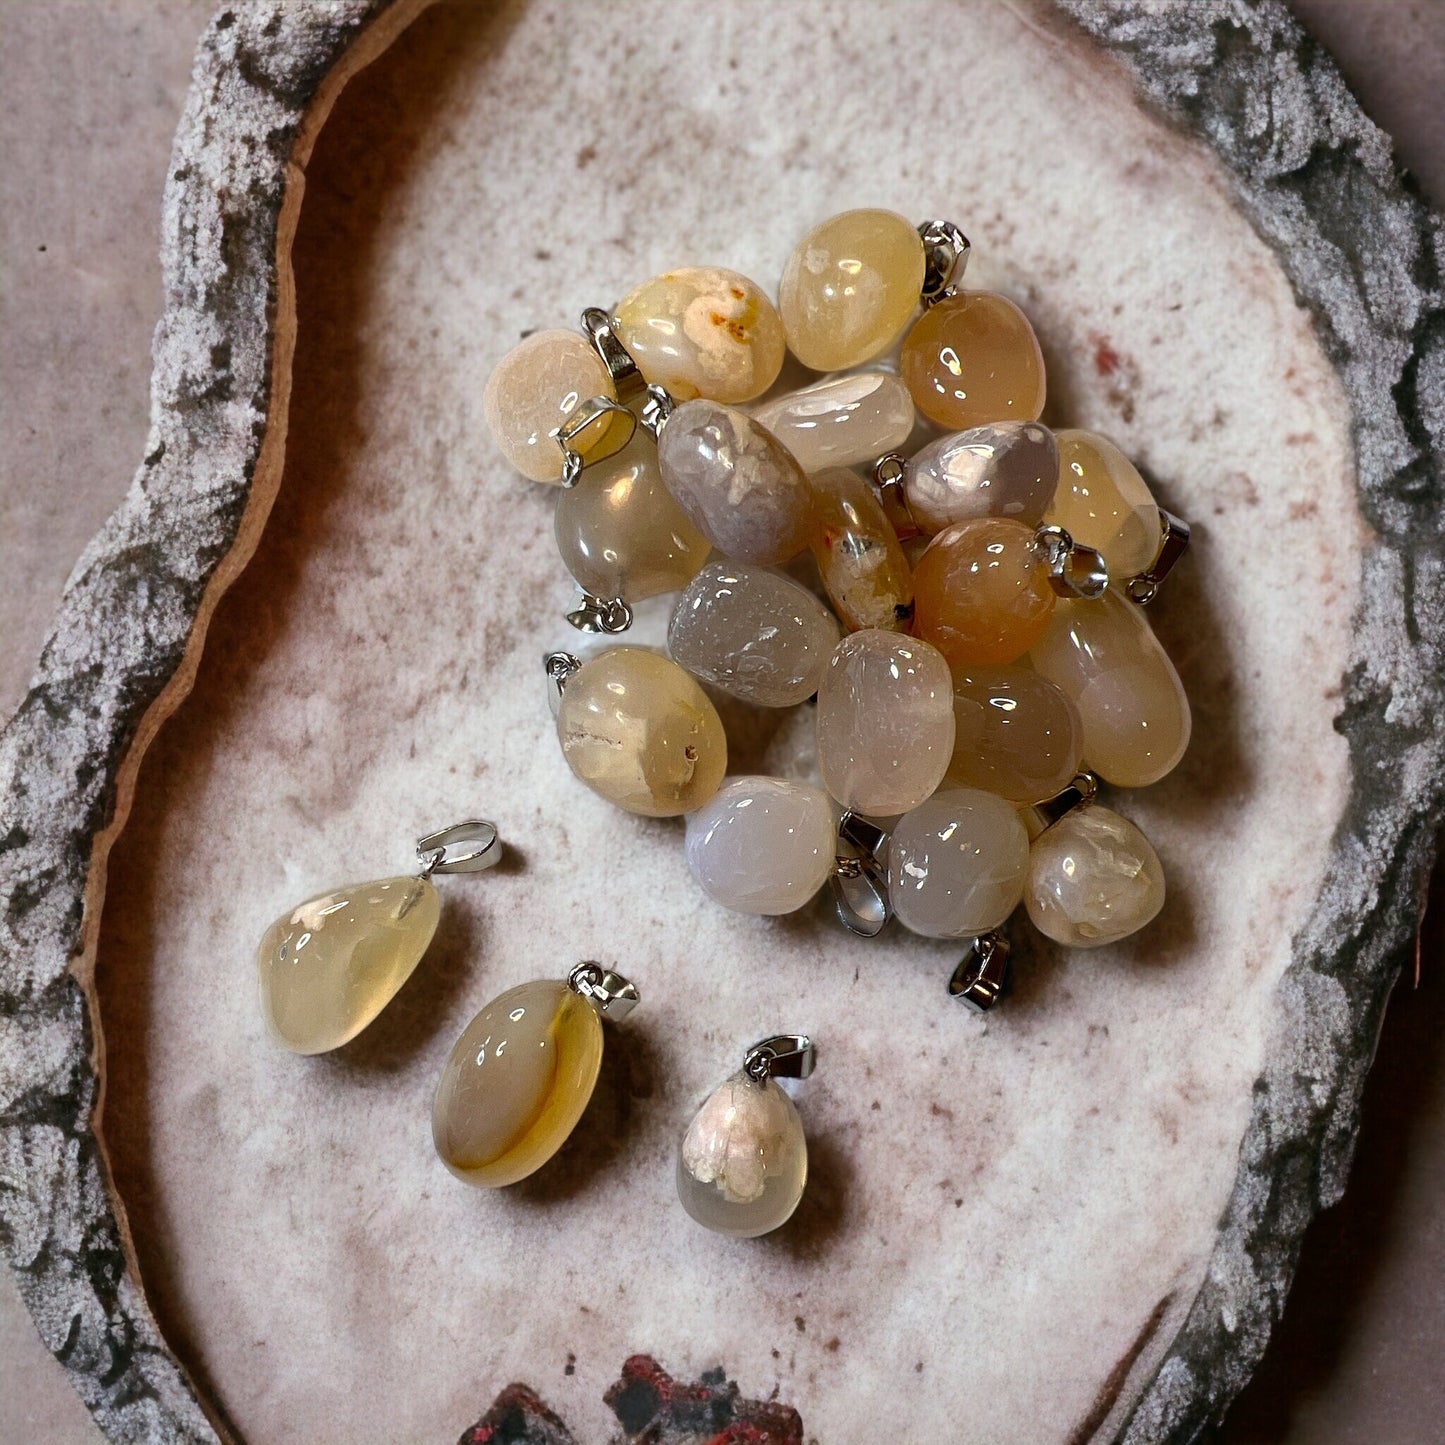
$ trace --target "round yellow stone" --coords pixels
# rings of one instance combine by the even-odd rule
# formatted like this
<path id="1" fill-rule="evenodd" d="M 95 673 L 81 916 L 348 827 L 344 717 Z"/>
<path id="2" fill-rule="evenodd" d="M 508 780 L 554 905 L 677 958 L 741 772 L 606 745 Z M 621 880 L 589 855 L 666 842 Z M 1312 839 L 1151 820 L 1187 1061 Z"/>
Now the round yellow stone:
<path id="1" fill-rule="evenodd" d="M 529 1176 L 552 1158 L 570 1135 L 590 1102 L 603 1054 L 603 1026 L 595 1008 L 563 982 L 535 980 L 506 991 L 479 1012 L 460 1036 L 444 1067 L 434 1101 L 433 1134 L 436 1151 L 454 1175 L 478 1187 L 504 1187 Z"/>
<path id="2" fill-rule="evenodd" d="M 606 366 L 590 342 L 578 333 L 558 329 L 542 331 L 527 338 L 500 360 L 488 379 L 483 396 L 484 415 L 492 436 L 508 461 L 528 478 L 538 482 L 561 483 L 564 455 L 552 433 L 561 427 L 582 402 L 600 396 L 615 399 L 615 390 Z M 576 448 L 584 457 L 605 450 L 608 426 L 589 427 Z"/>
<path id="3" fill-rule="evenodd" d="M 776 381 L 787 347 L 782 323 L 770 299 L 754 282 L 736 272 L 719 267 L 692 267 L 666 272 L 642 284 L 617 304 L 614 316 L 615 331 L 648 382 L 665 387 L 678 401 L 703 397 L 729 404 L 742 403 L 761 395 Z"/>
<path id="4" fill-rule="evenodd" d="M 1137 469 L 1118 447 L 1102 435 L 1079 429 L 1067 429 L 1055 433 L 1060 462 L 1058 486 L 1044 521 L 1065 528 L 1075 540 L 1102 552 L 1112 578 L 1122 581 L 1145 572 L 1153 564 L 1161 545 L 1161 525 L 1158 507 Z"/>
<path id="5" fill-rule="evenodd" d="M 575 774 L 594 791 L 631 813 L 654 817 L 676 816 L 696 810 L 715 793 L 727 768 L 727 740 L 717 709 L 695 680 L 671 658 L 641 648 L 619 646 L 589 660 L 567 680 L 556 721 L 564 756 Z"/>
<path id="6" fill-rule="evenodd" d="M 799 243 L 788 260 L 779 290 L 779 308 L 789 347 L 804 365 L 819 371 L 839 371 L 866 362 L 884 351 L 906 325 L 918 306 L 925 270 L 925 251 L 920 235 L 904 217 L 887 210 L 861 209 L 840 213 L 816 227 Z"/>

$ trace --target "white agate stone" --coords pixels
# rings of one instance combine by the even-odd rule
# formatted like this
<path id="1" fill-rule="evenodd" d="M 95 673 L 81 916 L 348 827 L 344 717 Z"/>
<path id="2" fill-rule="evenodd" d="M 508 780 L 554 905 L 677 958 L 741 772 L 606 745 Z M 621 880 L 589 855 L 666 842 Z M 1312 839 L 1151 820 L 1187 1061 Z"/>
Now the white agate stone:
<path id="1" fill-rule="evenodd" d="M 755 1080 L 739 1070 L 710 1095 L 694 1117 L 680 1142 L 677 1172 L 678 1197 L 689 1216 L 711 1230 L 738 1237 L 753 1237 L 777 1228 L 793 1215 L 808 1177 L 806 1141 L 795 1105 L 773 1079 Z"/>
<path id="2" fill-rule="evenodd" d="M 972 937 L 1002 925 L 1020 901 L 1029 864 L 1029 836 L 1015 808 L 999 796 L 974 789 L 945 789 L 908 813 L 896 823 L 889 841 L 889 894 L 897 917 L 909 929 L 924 936 L 946 938 Z"/>
<path id="3" fill-rule="evenodd" d="M 873 460 L 906 444 L 915 425 L 915 409 L 909 390 L 897 376 L 882 372 L 857 372 L 828 378 L 754 407 L 750 414 L 789 450 L 805 473 L 811 474 L 833 467 L 847 467 Z"/>
<path id="4" fill-rule="evenodd" d="M 837 848 L 836 829 L 831 802 L 822 790 L 807 784 L 772 777 L 744 776 L 729 781 L 704 806 L 687 818 L 685 853 L 695 880 L 713 900 L 736 911 L 758 915 L 781 915 L 800 909 L 819 891 L 833 869 Z"/>
<path id="5" fill-rule="evenodd" d="M 912 519 L 925 534 L 934 535 L 952 524 L 985 517 L 1008 518 L 1036 528 L 1041 522 L 1059 483 L 1059 452 L 1053 433 L 1036 421 L 1004 421 L 944 436 L 924 447 L 904 465 L 904 493 Z"/>

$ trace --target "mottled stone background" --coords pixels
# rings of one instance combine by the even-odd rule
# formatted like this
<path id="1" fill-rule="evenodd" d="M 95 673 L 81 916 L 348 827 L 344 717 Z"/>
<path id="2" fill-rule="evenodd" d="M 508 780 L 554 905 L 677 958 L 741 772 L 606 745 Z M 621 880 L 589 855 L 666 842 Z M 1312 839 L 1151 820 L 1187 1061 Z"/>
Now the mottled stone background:
<path id="1" fill-rule="evenodd" d="M 17 702 L 69 566 L 125 489 L 145 436 L 150 334 L 159 308 L 157 208 L 167 152 L 185 88 L 191 49 L 211 7 L 200 0 L 6 0 L 0 13 L 0 510 L 0 714 Z M 1400 991 L 1390 1012 L 1349 1195 L 1313 1229 L 1284 1324 L 1227 1435 L 1231 1441 L 1386 1442 L 1436 1438 L 1445 1406 L 1436 1342 L 1445 1334 L 1445 983 L 1439 976 L 1441 930 L 1426 940 L 1422 990 Z M 1389 0 L 1336 4 L 1315 2 L 1297 8 L 1337 55 L 1377 120 L 1391 130 L 1438 203 L 1445 199 L 1445 118 L 1436 99 L 1445 85 L 1445 6 Z M 0 1282 L 0 1441 L 91 1441 L 99 1436 L 35 1335 L 7 1278 Z"/>

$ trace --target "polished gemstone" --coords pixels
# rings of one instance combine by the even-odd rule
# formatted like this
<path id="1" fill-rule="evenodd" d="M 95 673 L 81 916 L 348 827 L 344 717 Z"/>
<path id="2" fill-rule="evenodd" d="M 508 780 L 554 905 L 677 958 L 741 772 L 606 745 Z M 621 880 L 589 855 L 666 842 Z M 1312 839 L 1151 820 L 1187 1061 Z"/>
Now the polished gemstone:
<path id="1" fill-rule="evenodd" d="M 581 403 L 599 396 L 615 399 L 615 389 L 604 362 L 588 340 L 576 332 L 549 329 L 526 338 L 496 364 L 483 393 L 483 412 L 492 436 L 510 464 L 534 481 L 561 483 L 564 455 L 552 433 L 561 427 Z M 607 425 L 587 429 L 576 448 L 584 457 L 606 450 Z"/>
<path id="2" fill-rule="evenodd" d="M 640 648 L 619 646 L 592 657 L 566 681 L 556 721 L 563 753 L 574 774 L 596 792 L 629 812 L 656 817 L 680 815 L 694 810 L 714 794 L 726 769 L 727 745 L 722 723 L 712 702 L 684 669 L 664 655 Z"/>
<path id="3" fill-rule="evenodd" d="M 725 561 L 708 564 L 688 586 L 673 613 L 667 642 L 673 658 L 694 675 L 745 701 L 768 707 L 784 707 L 799 703 L 816 693 L 841 631 L 835 618 L 811 592 L 787 576 L 759 567 Z"/>
<path id="4" fill-rule="evenodd" d="M 380 1012 L 410 976 L 434 936 L 441 904 L 434 884 L 418 877 L 396 877 L 344 887 L 308 900 L 275 921 L 265 932 L 257 952 L 262 1010 L 271 1034 L 285 1047 L 302 1055 L 333 1050 L 359 1034 Z"/>
<path id="5" fill-rule="evenodd" d="M 887 631 L 866 629 L 845 637 L 831 658 L 817 697 L 818 760 L 827 791 L 846 808 L 873 817 L 893 817 L 917 806 L 936 789 L 952 757 L 955 727 L 952 703 L 952 682 L 945 659 L 931 644 Z"/>
<path id="6" fill-rule="evenodd" d="M 529 1176 L 553 1157 L 578 1123 L 592 1095 L 603 1054 L 602 1023 L 594 1006 L 561 982 L 536 980 L 505 991 L 478 1013 L 460 1036 L 444 1067 L 433 1105 L 433 1139 L 438 1154 L 456 1176 L 479 1187 L 502 1187 Z"/>
<path id="7" fill-rule="evenodd" d="M 907 324 L 918 304 L 925 271 L 924 245 L 915 228 L 905 218 L 887 210 L 863 209 L 840 213 L 816 227 L 798 244 L 787 263 L 779 290 L 779 308 L 791 350 L 804 365 L 819 371 L 839 371 L 865 362 L 883 352 Z"/>
<path id="8" fill-rule="evenodd" d="M 1060 793 L 1080 770 L 1084 732 L 1077 708 L 1059 687 L 1027 666 L 975 667 L 954 675 L 955 746 L 948 773 L 948 782 L 991 792 L 1018 804 L 1038 803 Z"/>
<path id="9" fill-rule="evenodd" d="M 906 444 L 915 426 L 915 408 L 907 389 L 896 376 L 883 372 L 859 372 L 827 378 L 753 407 L 751 415 L 789 449 L 803 471 L 811 475 L 828 467 L 847 467 L 872 461 Z"/>
<path id="10" fill-rule="evenodd" d="M 697 1222 L 714 1231 L 737 1237 L 755 1237 L 780 1227 L 794 1213 L 808 1178 L 806 1139 L 794 1103 L 773 1079 L 755 1080 L 740 1070 L 711 1094 L 693 1118 L 679 1144 L 677 1172 L 678 1195 L 685 1210 Z"/>
<path id="11" fill-rule="evenodd" d="M 932 535 L 955 523 L 987 517 L 1007 518 L 1036 528 L 1043 520 L 1059 481 L 1059 452 L 1051 431 L 1034 421 L 1005 421 L 976 427 L 936 439 L 921 449 L 905 464 L 903 486 L 909 512 L 921 532 Z"/>
<path id="12" fill-rule="evenodd" d="M 1129 459 L 1108 439 L 1096 433 L 1071 429 L 1057 433 L 1060 463 L 1058 485 L 1045 521 L 1065 528 L 1074 539 L 1102 552 L 1112 578 L 1124 579 L 1144 573 L 1153 564 L 1161 545 L 1160 512 L 1142 477 Z"/>
<path id="13" fill-rule="evenodd" d="M 808 784 L 765 776 L 744 776 L 729 780 L 702 808 L 687 817 L 685 853 L 692 876 L 712 899 L 730 909 L 756 915 L 782 915 L 803 907 L 819 891 L 833 870 L 837 849 L 837 834 L 832 805 L 825 792 Z"/>
<path id="14" fill-rule="evenodd" d="M 782 323 L 771 301 L 755 283 L 733 271 L 716 267 L 690 267 L 663 273 L 642 284 L 617 304 L 614 316 L 616 334 L 648 382 L 664 386 L 678 401 L 704 397 L 731 404 L 749 401 L 772 386 L 784 359 L 786 344 Z"/>
<path id="15" fill-rule="evenodd" d="M 685 587 L 706 562 L 712 547 L 677 504 L 661 480 L 655 444 L 645 435 L 638 435 L 624 451 L 584 470 L 576 486 L 559 495 L 554 518 L 555 538 L 563 561 L 582 590 L 602 598 L 622 597 L 631 603 Z"/>
<path id="16" fill-rule="evenodd" d="M 1161 911 L 1165 897 L 1165 882 L 1158 856 L 1144 835 L 1132 822 L 1102 805 L 1086 804 L 1076 807 L 1042 833 L 1033 841 L 1024 898 L 1030 919 L 1044 935 L 1070 948 L 1102 945 L 1122 939 L 1144 927 Z"/>
<path id="17" fill-rule="evenodd" d="M 787 561 L 807 546 L 812 523 L 813 498 L 805 476 L 790 453 L 771 434 L 742 411 L 707 400 L 693 400 L 678 407 L 669 418 L 658 441 L 658 461 L 667 487 L 694 524 L 718 549 L 734 560 L 772 565 Z"/>
<path id="18" fill-rule="evenodd" d="M 1005 296 L 986 291 L 963 291 L 926 310 L 911 330 L 900 353 L 900 373 L 919 411 L 938 425 L 960 430 L 1005 420 L 1027 421 L 1039 418 L 1045 402 L 1045 370 L 1040 346 L 1023 310 Z"/>
<path id="19" fill-rule="evenodd" d="M 1021 899 L 1029 857 L 1028 836 L 1015 808 L 1001 797 L 979 790 L 946 786 L 897 821 L 888 840 L 889 896 L 898 919 L 910 930 L 925 936 L 950 938 L 973 937 L 1002 925 Z"/>
<path id="20" fill-rule="evenodd" d="M 1183 756 L 1191 734 L 1191 714 L 1187 696 L 1171 661 L 1155 637 L 1142 609 L 1111 588 L 1101 600 L 1061 600 L 1049 625 L 1030 653 L 1034 668 L 1070 695 L 1083 721 L 1083 763 L 1106 780 L 1121 787 L 1144 787 L 1168 774 Z"/>
<path id="21" fill-rule="evenodd" d="M 987 518 L 953 525 L 935 537 L 914 568 L 915 633 L 938 647 L 955 669 L 1012 663 L 1025 654 L 1043 634 L 1057 602 L 1046 568 L 1035 553 L 1033 529 L 1011 519 Z"/>
<path id="22" fill-rule="evenodd" d="M 871 486 L 854 472 L 841 468 L 831 468 L 811 478 L 815 501 L 811 547 L 825 589 L 842 623 L 852 630 L 871 628 L 907 630 L 913 612 L 911 571 L 895 532 Z"/>

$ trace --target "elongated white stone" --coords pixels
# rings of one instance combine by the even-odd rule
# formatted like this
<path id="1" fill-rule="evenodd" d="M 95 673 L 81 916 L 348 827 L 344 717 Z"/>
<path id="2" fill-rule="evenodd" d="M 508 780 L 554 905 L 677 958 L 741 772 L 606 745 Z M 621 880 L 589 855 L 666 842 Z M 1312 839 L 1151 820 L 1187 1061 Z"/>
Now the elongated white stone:
<path id="1" fill-rule="evenodd" d="M 915 408 L 907 388 L 897 376 L 882 372 L 858 372 L 828 378 L 753 407 L 750 415 L 787 447 L 805 473 L 811 474 L 830 467 L 846 467 L 873 460 L 906 444 L 915 424 Z"/>

